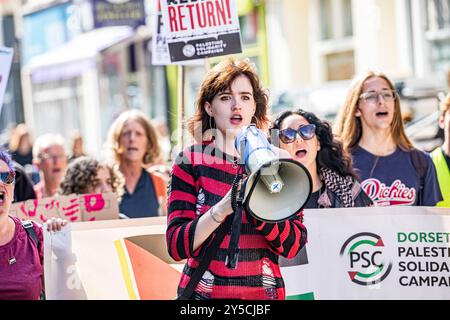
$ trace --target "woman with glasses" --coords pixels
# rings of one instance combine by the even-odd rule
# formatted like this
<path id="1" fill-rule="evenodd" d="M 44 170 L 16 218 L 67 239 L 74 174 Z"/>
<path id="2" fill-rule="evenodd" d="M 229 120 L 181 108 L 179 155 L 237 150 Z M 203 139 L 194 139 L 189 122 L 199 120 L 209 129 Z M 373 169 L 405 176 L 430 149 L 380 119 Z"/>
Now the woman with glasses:
<path id="1" fill-rule="evenodd" d="M 343 152 L 342 145 L 333 139 L 330 126 L 326 121 L 322 121 L 312 113 L 300 109 L 295 111 L 286 111 L 280 114 L 275 120 L 272 129 L 277 129 L 281 148 L 289 152 L 293 159 L 301 163 L 308 169 L 313 181 L 313 192 L 305 208 L 328 208 L 351 207 L 362 207 L 371 205 L 372 201 L 368 197 L 361 189 L 351 166 L 351 158 Z"/>
<path id="2" fill-rule="evenodd" d="M 9 154 L 4 151 L 0 151 L 0 300 L 39 300 L 43 291 L 43 253 L 43 234 L 42 227 L 33 222 L 27 230 L 24 225 L 18 218 L 8 215 L 13 198 L 15 179 L 15 173 L 13 163 Z M 68 222 L 60 219 L 51 219 L 46 222 L 48 231 L 60 231 Z M 65 254 L 70 253 L 62 249 Z M 60 274 L 67 274 L 67 272 L 63 272 Z M 76 289 L 72 293 L 78 292 Z M 64 285 L 63 282 L 58 285 Z"/>
<path id="3" fill-rule="evenodd" d="M 434 206 L 443 199 L 437 181 L 436 172 L 430 157 L 422 151 L 415 149 L 405 132 L 401 116 L 400 101 L 392 83 L 383 73 L 370 71 L 355 78 L 347 95 L 346 101 L 337 118 L 335 132 L 340 138 L 345 149 L 352 154 L 354 167 L 360 176 L 362 183 L 362 187 L 376 205 L 384 206 L 393 205 L 411 205 Z"/>
<path id="4" fill-rule="evenodd" d="M 166 235 L 169 253 L 176 260 L 187 259 L 179 285 L 178 293 L 186 299 L 202 300 L 207 299 L 250 299 L 273 300 L 285 299 L 285 289 L 278 261 L 280 255 L 292 259 L 306 242 L 306 230 L 302 223 L 302 212 L 287 220 L 279 223 L 266 223 L 255 219 L 244 211 L 242 213 L 242 226 L 239 241 L 240 251 L 235 269 L 226 266 L 227 250 L 230 240 L 230 234 L 215 237 L 228 226 L 233 216 L 231 197 L 232 184 L 240 169 L 238 162 L 239 154 L 235 147 L 235 139 L 244 126 L 254 123 L 259 128 L 267 128 L 268 121 L 267 112 L 268 97 L 252 64 L 247 61 L 228 59 L 218 64 L 207 73 L 201 85 L 197 100 L 197 111 L 189 123 L 189 131 L 198 142 L 180 153 L 173 166 L 168 203 L 168 225 Z M 203 259 L 214 238 L 219 240 L 219 246 L 205 272 L 196 277 L 196 271 L 202 264 Z M 197 282 L 190 282 L 192 278 L 200 280 Z M 193 288 L 193 292 L 188 294 L 189 288 Z"/>

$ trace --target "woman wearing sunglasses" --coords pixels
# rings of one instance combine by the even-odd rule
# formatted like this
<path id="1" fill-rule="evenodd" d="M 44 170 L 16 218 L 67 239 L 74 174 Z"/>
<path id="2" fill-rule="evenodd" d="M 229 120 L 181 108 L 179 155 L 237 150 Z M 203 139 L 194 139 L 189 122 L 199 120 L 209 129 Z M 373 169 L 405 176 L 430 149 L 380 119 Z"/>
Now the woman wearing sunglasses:
<path id="1" fill-rule="evenodd" d="M 322 121 L 312 113 L 300 109 L 295 111 L 286 111 L 280 114 L 273 123 L 272 129 L 277 129 L 281 148 L 289 152 L 293 159 L 301 163 L 308 169 L 313 181 L 313 192 L 305 208 L 330 208 L 371 206 L 372 202 L 362 190 L 351 167 L 351 159 L 343 151 L 342 145 L 333 139 L 330 126 L 326 121 Z"/>
<path id="2" fill-rule="evenodd" d="M 430 157 L 423 152 L 416 149 L 406 135 L 401 117 L 400 100 L 391 81 L 382 73 L 369 71 L 356 78 L 349 89 L 345 103 L 337 118 L 335 132 L 340 138 L 345 149 L 352 154 L 355 169 L 360 176 L 363 188 L 375 204 L 380 206 L 399 205 L 435 206 L 442 198 L 434 166 Z"/>
<path id="3" fill-rule="evenodd" d="M 198 142 L 180 153 L 173 166 L 168 202 L 168 225 L 166 234 L 169 253 L 176 260 L 187 259 L 180 282 L 178 293 L 186 299 L 251 299 L 276 300 L 285 298 L 285 289 L 278 261 L 278 256 L 294 257 L 306 241 L 306 230 L 302 223 L 302 213 L 280 223 L 264 223 L 243 212 L 241 234 L 239 241 L 240 252 L 235 270 L 226 266 L 227 249 L 230 241 L 230 234 L 214 237 L 227 227 L 232 217 L 231 190 L 234 179 L 240 169 L 238 164 L 239 154 L 235 147 L 235 139 L 244 126 L 254 123 L 259 128 L 267 128 L 268 121 L 267 112 L 268 99 L 254 68 L 249 62 L 227 59 L 218 64 L 207 73 L 201 85 L 197 100 L 197 112 L 188 124 L 190 132 Z M 203 258 L 214 239 L 219 239 L 219 246 L 205 272 L 200 275 L 199 282 L 190 282 L 202 264 Z M 193 292 L 188 294 L 189 288 L 193 288 Z"/>
<path id="4" fill-rule="evenodd" d="M 0 300 L 39 300 L 43 291 L 43 234 L 41 226 L 33 222 L 32 227 L 33 231 L 27 231 L 22 223 L 18 218 L 9 215 L 9 210 L 13 200 L 15 179 L 15 173 L 12 160 L 9 154 L 0 150 Z M 68 222 L 60 219 L 51 219 L 46 222 L 48 231 L 60 231 Z M 62 258 L 61 253 L 70 254 L 64 247 L 57 257 Z M 67 274 L 67 272 L 60 272 L 60 274 Z M 58 285 L 65 282 L 59 282 Z M 74 293 L 79 291 L 74 290 Z"/>

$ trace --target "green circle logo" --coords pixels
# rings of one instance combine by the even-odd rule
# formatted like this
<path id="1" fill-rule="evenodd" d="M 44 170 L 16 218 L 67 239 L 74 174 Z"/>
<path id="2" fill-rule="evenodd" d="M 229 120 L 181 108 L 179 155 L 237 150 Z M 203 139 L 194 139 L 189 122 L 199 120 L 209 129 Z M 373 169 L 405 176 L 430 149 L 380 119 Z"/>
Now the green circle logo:
<path id="1" fill-rule="evenodd" d="M 389 274 L 392 268 L 392 262 L 385 262 L 386 258 L 384 242 L 380 236 L 373 233 L 365 232 L 356 234 L 345 241 L 340 251 L 340 256 L 346 259 L 348 263 L 349 269 L 348 273 L 351 281 L 359 285 L 368 286 L 377 284 L 383 281 Z"/>

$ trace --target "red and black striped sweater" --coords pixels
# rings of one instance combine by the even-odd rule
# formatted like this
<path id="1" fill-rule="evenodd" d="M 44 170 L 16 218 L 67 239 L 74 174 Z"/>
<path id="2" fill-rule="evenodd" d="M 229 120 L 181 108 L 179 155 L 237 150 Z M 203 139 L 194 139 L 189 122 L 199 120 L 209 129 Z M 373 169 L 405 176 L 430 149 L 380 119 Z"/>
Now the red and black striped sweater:
<path id="1" fill-rule="evenodd" d="M 294 258 L 306 241 L 306 230 L 302 223 L 303 214 L 299 213 L 289 220 L 279 223 L 264 223 L 243 212 L 241 234 L 239 241 L 240 254 L 236 270 L 226 268 L 225 263 L 230 235 L 226 235 L 210 265 L 195 290 L 193 299 L 285 299 L 285 289 L 278 262 L 279 255 L 289 258 Z M 188 147 L 177 158 L 173 166 L 168 201 L 168 225 L 166 235 L 169 253 L 177 261 L 187 259 L 179 285 L 178 290 L 179 295 L 187 284 L 195 269 L 199 264 L 202 255 L 212 237 L 208 238 L 201 247 L 193 251 L 194 235 L 199 217 L 222 199 L 230 189 L 238 168 L 233 162 L 233 157 L 223 153 L 210 141 Z"/>

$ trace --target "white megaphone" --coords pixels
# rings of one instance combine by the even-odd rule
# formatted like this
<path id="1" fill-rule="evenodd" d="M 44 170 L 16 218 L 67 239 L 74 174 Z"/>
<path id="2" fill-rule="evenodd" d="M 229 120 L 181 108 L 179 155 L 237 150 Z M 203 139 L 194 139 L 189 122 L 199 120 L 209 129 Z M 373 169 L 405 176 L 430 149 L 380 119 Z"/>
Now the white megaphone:
<path id="1" fill-rule="evenodd" d="M 243 128 L 242 132 L 238 136 L 235 141 L 235 147 L 240 152 L 241 160 L 245 162 L 246 171 L 249 175 L 245 186 L 244 203 L 245 210 L 259 220 L 270 222 L 278 222 L 286 220 L 301 211 L 309 199 L 312 191 L 312 179 L 307 169 L 300 163 L 292 159 L 285 159 L 278 157 L 278 153 L 274 147 L 268 141 L 264 133 L 253 124 Z"/>

